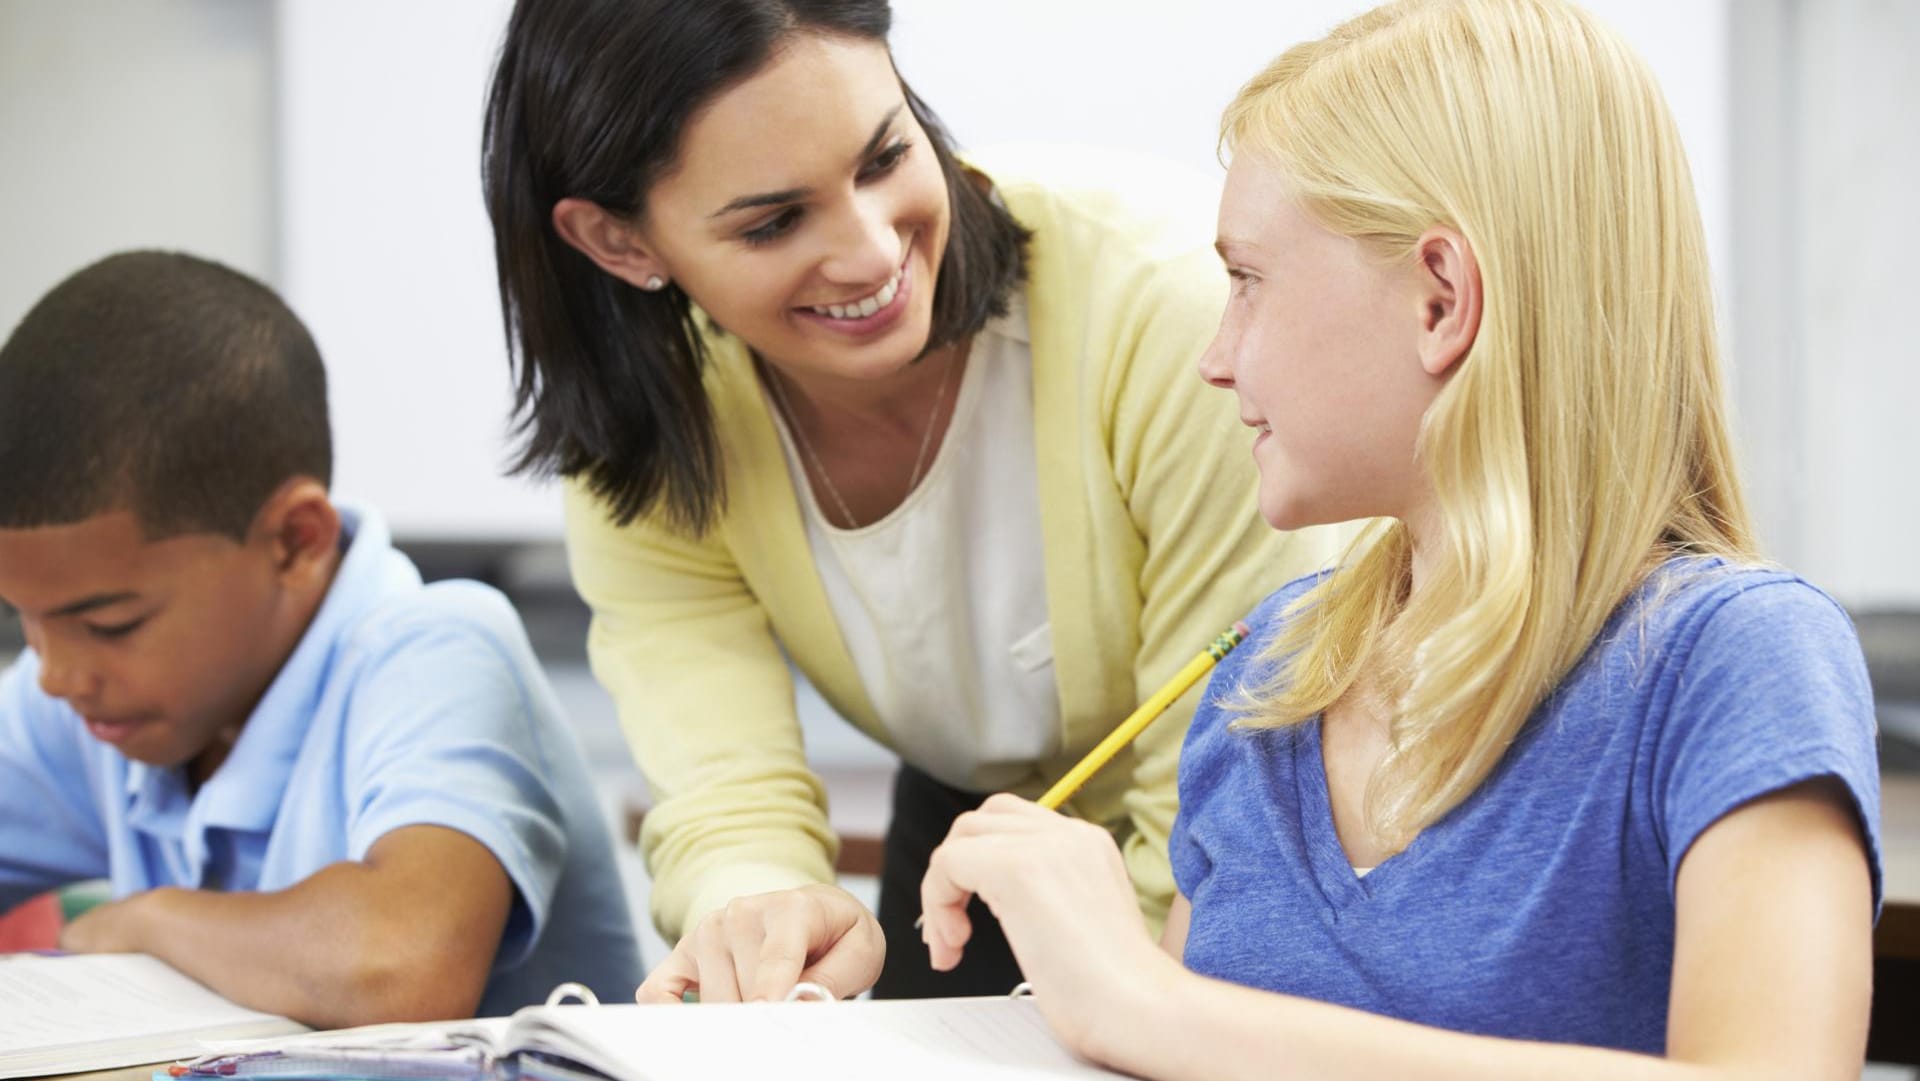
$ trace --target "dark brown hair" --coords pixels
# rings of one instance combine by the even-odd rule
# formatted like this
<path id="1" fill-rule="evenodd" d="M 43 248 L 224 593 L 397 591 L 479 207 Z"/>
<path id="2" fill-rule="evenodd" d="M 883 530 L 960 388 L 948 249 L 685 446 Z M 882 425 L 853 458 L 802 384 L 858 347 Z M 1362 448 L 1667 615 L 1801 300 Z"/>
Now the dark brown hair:
<path id="1" fill-rule="evenodd" d="M 712 525 L 725 501 L 717 436 L 702 381 L 706 353 L 689 299 L 676 286 L 650 294 L 605 273 L 554 232 L 550 211 L 564 197 L 584 198 L 623 217 L 638 218 L 651 185 L 675 163 L 686 122 L 712 97 L 752 76 L 791 34 L 814 33 L 885 42 L 892 18 L 887 0 L 519 0 L 511 16 L 487 103 L 483 151 L 486 203 L 493 224 L 499 287 L 515 381 L 516 472 L 582 478 L 622 525 L 663 505 L 666 519 L 696 534 Z M 924 130 L 946 180 L 953 220 L 934 299 L 930 349 L 966 336 L 1006 309 L 1007 296 L 1024 275 L 1025 230 L 969 178 L 933 112 L 903 83 L 907 105 Z"/>
<path id="2" fill-rule="evenodd" d="M 258 510 L 286 480 L 301 475 L 328 483 L 332 464 L 325 371 L 312 338 L 295 314 L 265 285 L 219 264 L 178 252 L 142 251 L 114 255 L 74 273 L 35 304 L 0 350 L 0 529 L 70 524 L 112 510 L 131 509 L 150 539 L 205 531 L 244 540 Z"/>

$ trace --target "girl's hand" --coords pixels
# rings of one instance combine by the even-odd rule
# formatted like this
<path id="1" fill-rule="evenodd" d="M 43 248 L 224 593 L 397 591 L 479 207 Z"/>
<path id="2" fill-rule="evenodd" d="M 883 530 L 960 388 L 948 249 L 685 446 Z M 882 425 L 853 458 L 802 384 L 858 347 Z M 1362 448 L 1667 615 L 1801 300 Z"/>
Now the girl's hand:
<path id="1" fill-rule="evenodd" d="M 1150 939 L 1118 848 L 1109 832 L 1096 825 L 1059 814 L 1017 797 L 1001 793 L 955 821 L 947 839 L 934 851 L 922 886 L 923 934 L 934 969 L 945 971 L 958 964 L 971 931 L 965 905 L 976 893 L 995 914 L 1048 1022 L 1078 1053 L 1097 1060 L 1108 1038 L 1099 1028 L 1127 1015 L 1120 1003 L 1157 993 L 1151 989 L 1185 972 Z"/>
<path id="2" fill-rule="evenodd" d="M 880 973 L 886 945 L 877 920 L 858 899 L 835 885 L 812 885 L 739 898 L 706 916 L 680 940 L 670 956 L 650 973 L 634 996 L 641 1003 L 678 1003 L 687 991 L 697 992 L 701 1002 L 780 1001 L 801 981 L 819 984 L 837 998 L 848 998 L 870 987 Z"/>

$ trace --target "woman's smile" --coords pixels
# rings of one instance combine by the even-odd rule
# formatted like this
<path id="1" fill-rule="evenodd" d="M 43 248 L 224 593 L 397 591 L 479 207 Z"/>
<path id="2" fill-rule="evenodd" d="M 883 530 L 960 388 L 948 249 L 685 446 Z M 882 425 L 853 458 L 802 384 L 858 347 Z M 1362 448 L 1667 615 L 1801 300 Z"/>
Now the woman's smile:
<path id="1" fill-rule="evenodd" d="M 910 246 L 907 255 L 892 278 L 873 293 L 841 303 L 800 307 L 794 310 L 803 319 L 837 333 L 863 338 L 879 334 L 894 327 L 907 311 L 914 294 L 911 261 L 913 250 Z"/>

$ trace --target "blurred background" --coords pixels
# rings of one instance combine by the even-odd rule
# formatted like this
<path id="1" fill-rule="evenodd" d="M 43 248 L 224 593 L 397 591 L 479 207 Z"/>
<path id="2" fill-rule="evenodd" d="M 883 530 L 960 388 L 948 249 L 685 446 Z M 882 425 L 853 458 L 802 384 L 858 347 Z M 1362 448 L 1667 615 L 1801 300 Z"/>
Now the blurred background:
<path id="1" fill-rule="evenodd" d="M 158 246 L 212 256 L 275 285 L 313 329 L 331 372 L 338 494 L 378 505 L 430 576 L 476 576 L 505 587 L 520 606 L 590 745 L 613 816 L 645 804 L 607 705 L 581 664 L 585 617 L 565 578 L 556 490 L 504 476 L 509 380 L 477 165 L 482 97 L 509 2 L 484 0 L 0 0 L 0 331 L 9 330 L 35 299 L 72 270 L 117 249 Z M 1589 6 L 1634 41 L 1659 74 L 1689 150 L 1713 255 L 1746 476 L 1771 553 L 1848 604 L 1862 628 L 1880 702 L 1888 769 L 1920 766 L 1920 564 L 1909 547 L 1920 532 L 1920 346 L 1904 325 L 1919 227 L 1920 2 L 1913 0 L 1589 0 Z M 965 147 L 1026 142 L 1092 143 L 1147 152 L 1217 175 L 1216 116 L 1241 82 L 1281 49 L 1371 5 L 1363 0 L 895 0 L 897 64 Z M 832 720 L 804 690 L 810 753 L 837 776 L 835 817 L 856 832 L 883 821 L 886 756 Z"/>
<path id="2" fill-rule="evenodd" d="M 554 490 L 503 476 L 508 378 L 477 164 L 481 100 L 508 2 L 484 0 L 0 0 L 0 330 L 64 275 L 111 250 L 172 246 L 220 259 L 276 285 L 314 329 L 332 373 L 340 494 L 381 505 L 401 537 L 431 543 L 552 542 L 560 530 Z M 1689 148 L 1715 261 L 1748 477 L 1772 552 L 1858 609 L 1920 605 L 1920 562 L 1905 555 L 1920 522 L 1910 469 L 1920 463 L 1920 428 L 1909 420 L 1920 390 L 1920 347 L 1895 325 L 1906 307 L 1904 257 L 1920 232 L 1913 177 L 1920 174 L 1920 69 L 1920 3 L 1889 0 L 1595 0 L 1591 6 L 1635 42 L 1658 71 Z M 1218 176 L 1213 141 L 1217 113 L 1242 80 L 1283 47 L 1369 5 L 1361 0 L 1186 0 L 897 0 L 898 65 L 967 146 L 1059 140 L 1142 149 Z"/>

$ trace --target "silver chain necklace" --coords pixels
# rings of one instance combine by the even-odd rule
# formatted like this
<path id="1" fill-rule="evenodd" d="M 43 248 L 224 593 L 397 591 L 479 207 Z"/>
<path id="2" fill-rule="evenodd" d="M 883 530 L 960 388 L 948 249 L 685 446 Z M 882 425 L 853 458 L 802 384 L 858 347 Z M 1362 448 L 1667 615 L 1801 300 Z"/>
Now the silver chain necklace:
<path id="1" fill-rule="evenodd" d="M 769 380 L 790 428 L 805 457 L 819 477 L 850 530 L 861 528 L 859 522 L 833 482 L 829 473 L 804 432 L 784 387 L 784 378 L 773 365 L 767 364 Z M 955 369 L 964 362 L 964 356 L 955 356 L 942 376 L 931 412 L 926 423 L 905 493 L 911 495 L 921 478 L 926 462 L 935 425 Z"/>

